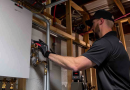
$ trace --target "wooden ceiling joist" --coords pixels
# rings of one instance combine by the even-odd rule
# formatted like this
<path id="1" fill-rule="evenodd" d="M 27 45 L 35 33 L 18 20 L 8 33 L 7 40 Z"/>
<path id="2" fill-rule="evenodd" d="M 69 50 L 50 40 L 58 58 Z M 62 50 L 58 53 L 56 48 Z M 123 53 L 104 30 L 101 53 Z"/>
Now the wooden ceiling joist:
<path id="1" fill-rule="evenodd" d="M 125 18 L 115 21 L 115 23 L 119 23 L 119 22 L 123 23 L 128 21 L 129 19 L 130 21 L 130 17 L 126 17 L 128 18 Z"/>
<path id="2" fill-rule="evenodd" d="M 88 13 L 84 11 L 84 9 L 76 4 L 75 2 L 71 1 L 71 7 L 72 7 L 76 10 L 82 13 L 83 14 L 90 15 Z"/>
<path id="3" fill-rule="evenodd" d="M 48 13 L 46 12 L 45 12 L 42 14 L 49 18 L 53 20 L 54 17 Z M 61 20 L 60 20 L 57 18 L 55 18 L 55 21 L 60 24 L 61 24 Z"/>
<path id="4" fill-rule="evenodd" d="M 125 15 L 126 14 L 125 9 L 121 2 L 121 0 L 114 0 L 115 3 L 120 10 L 123 15 Z M 130 19 L 128 19 L 128 23 L 130 24 Z"/>
<path id="5" fill-rule="evenodd" d="M 114 0 L 115 3 L 122 13 L 124 16 L 126 14 L 125 10 L 120 0 Z"/>
<path id="6" fill-rule="evenodd" d="M 74 2 L 72 0 L 71 2 L 71 6 L 76 10 L 83 12 L 84 10 Z"/>

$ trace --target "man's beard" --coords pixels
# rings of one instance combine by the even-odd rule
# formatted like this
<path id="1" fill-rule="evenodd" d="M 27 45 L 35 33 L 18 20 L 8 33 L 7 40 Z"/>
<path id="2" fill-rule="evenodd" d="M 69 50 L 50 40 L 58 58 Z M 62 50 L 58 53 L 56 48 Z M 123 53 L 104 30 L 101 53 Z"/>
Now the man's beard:
<path id="1" fill-rule="evenodd" d="M 99 36 L 100 30 L 98 23 L 95 28 L 94 33 L 95 36 L 94 36 L 96 40 L 100 38 Z"/>

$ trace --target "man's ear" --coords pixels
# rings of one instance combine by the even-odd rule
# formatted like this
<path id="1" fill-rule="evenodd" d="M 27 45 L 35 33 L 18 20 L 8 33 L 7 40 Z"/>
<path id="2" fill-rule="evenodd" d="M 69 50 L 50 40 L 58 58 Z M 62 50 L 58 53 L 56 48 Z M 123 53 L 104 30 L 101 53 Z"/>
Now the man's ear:
<path id="1" fill-rule="evenodd" d="M 104 19 L 102 18 L 100 18 L 100 23 L 98 24 L 102 25 L 104 23 Z"/>

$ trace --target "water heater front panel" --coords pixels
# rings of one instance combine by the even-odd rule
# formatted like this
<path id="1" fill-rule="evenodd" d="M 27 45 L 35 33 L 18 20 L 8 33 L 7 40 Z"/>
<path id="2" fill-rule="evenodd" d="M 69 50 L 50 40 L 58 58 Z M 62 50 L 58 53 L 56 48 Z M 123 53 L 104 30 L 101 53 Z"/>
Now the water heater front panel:
<path id="1" fill-rule="evenodd" d="M 30 60 L 30 50 L 31 42 L 32 24 L 32 13 L 28 10 L 24 8 L 21 8 L 15 5 L 15 2 L 14 2 L 10 0 L 0 0 L 0 76 L 14 77 L 25 78 L 29 78 Z"/>

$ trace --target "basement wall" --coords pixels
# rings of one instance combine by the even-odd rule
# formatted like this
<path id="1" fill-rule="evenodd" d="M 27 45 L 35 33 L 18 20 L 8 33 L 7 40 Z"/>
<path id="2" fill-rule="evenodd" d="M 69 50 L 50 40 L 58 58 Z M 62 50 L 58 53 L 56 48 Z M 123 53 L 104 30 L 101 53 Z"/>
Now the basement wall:
<path id="1" fill-rule="evenodd" d="M 44 69 L 44 65 L 42 64 L 40 65 L 36 66 L 38 67 L 32 67 L 34 66 L 30 65 L 30 76 L 28 80 L 27 78 L 26 86 L 26 90 L 43 90 L 44 85 L 43 82 Z M 61 68 L 57 65 L 56 64 L 51 62 L 50 65 L 50 84 L 51 90 L 61 90 Z M 32 33 L 32 39 L 36 40 L 40 39 L 44 41 L 45 43 L 46 41 L 46 33 L 43 33 L 35 29 L 31 29 L 33 30 Z M 60 54 L 60 50 L 61 51 L 59 47 L 60 47 L 60 42 L 57 38 L 56 41 L 57 42 L 58 42 L 56 46 L 54 47 L 56 48 L 55 51 L 56 53 Z M 50 40 L 51 39 L 50 46 L 52 49 L 52 44 L 53 40 L 51 36 Z M 44 59 L 42 60 L 47 60 L 43 57 L 40 57 Z"/>

